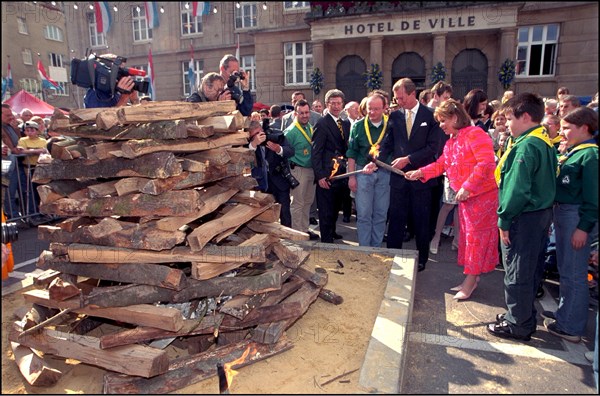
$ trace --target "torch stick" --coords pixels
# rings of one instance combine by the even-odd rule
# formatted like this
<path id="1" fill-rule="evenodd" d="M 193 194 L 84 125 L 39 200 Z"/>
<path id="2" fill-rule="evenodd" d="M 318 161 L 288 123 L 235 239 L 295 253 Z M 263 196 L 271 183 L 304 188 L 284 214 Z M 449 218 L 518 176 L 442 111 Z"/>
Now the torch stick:
<path id="1" fill-rule="evenodd" d="M 377 166 L 402 176 L 405 176 L 405 173 L 403 171 L 396 168 L 381 161 L 381 160 L 371 157 L 370 156 L 371 161 L 375 163 Z"/>
<path id="2" fill-rule="evenodd" d="M 364 170 L 362 168 L 361 170 L 357 170 L 355 171 L 349 172 L 342 174 L 333 176 L 328 178 L 329 181 L 332 181 L 341 179 L 349 177 L 353 175 L 359 174 L 364 172 Z"/>

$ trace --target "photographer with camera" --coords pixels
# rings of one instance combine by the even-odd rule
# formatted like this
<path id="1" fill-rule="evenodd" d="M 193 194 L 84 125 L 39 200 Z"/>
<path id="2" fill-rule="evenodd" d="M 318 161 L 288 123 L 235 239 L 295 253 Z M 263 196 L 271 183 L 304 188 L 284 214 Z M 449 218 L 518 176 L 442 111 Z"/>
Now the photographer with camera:
<path id="1" fill-rule="evenodd" d="M 202 102 L 217 101 L 232 100 L 230 92 L 225 89 L 225 81 L 222 76 L 214 72 L 210 72 L 203 76 L 200 84 L 199 91 L 192 94 L 186 99 L 186 102 Z"/>
<path id="2" fill-rule="evenodd" d="M 226 83 L 227 89 L 231 95 L 231 99 L 236 101 L 237 108 L 243 116 L 250 116 L 254 105 L 254 100 L 250 91 L 250 74 L 239 68 L 239 61 L 233 54 L 226 54 L 221 60 L 219 65 L 220 73 Z"/>
<path id="3" fill-rule="evenodd" d="M 148 92 L 148 81 L 135 81 L 132 75 L 144 76 L 146 71 L 124 67 L 127 59 L 110 53 L 99 56 L 93 54 L 86 60 L 73 59 L 71 67 L 71 83 L 88 89 L 84 98 L 84 108 L 117 107 L 139 103 L 138 91 L 145 94 Z"/>
<path id="4" fill-rule="evenodd" d="M 298 182 L 291 174 L 288 161 L 295 153 L 294 147 L 290 146 L 281 131 L 269 128 L 268 119 L 264 119 L 262 127 L 258 121 L 252 121 L 249 126 L 249 148 L 255 152 L 256 159 L 256 163 L 251 172 L 253 177 L 258 181 L 258 190 L 274 195 L 276 202 L 281 203 L 280 222 L 283 226 L 291 227 L 290 196 L 290 189 L 297 186 Z"/>

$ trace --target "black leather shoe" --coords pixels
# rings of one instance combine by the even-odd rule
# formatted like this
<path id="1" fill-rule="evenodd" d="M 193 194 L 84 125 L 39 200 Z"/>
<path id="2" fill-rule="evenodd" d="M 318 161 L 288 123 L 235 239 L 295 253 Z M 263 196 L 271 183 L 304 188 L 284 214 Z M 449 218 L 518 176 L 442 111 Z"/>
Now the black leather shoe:
<path id="1" fill-rule="evenodd" d="M 350 221 L 350 216 L 343 216 L 343 220 L 341 220 L 345 223 L 349 223 Z"/>
<path id="2" fill-rule="evenodd" d="M 311 231 L 309 231 L 307 232 L 309 236 L 309 240 L 318 240 L 319 238 L 319 236 L 315 233 Z"/>
<path id="3" fill-rule="evenodd" d="M 309 220 L 309 224 L 314 225 L 318 225 L 318 222 L 316 218 L 314 217 L 310 217 Z"/>
<path id="4" fill-rule="evenodd" d="M 508 339 L 514 339 L 522 341 L 530 341 L 531 337 L 531 333 L 525 336 L 517 335 L 512 333 L 512 329 L 510 324 L 504 320 L 499 323 L 491 324 L 487 324 L 486 328 L 489 333 L 497 337 Z"/>
<path id="5" fill-rule="evenodd" d="M 426 263 L 418 263 L 418 272 L 422 272 L 421 271 L 425 270 L 426 266 Z"/>
<path id="6" fill-rule="evenodd" d="M 334 239 L 343 239 L 343 236 L 337 233 L 334 233 L 333 236 Z"/>

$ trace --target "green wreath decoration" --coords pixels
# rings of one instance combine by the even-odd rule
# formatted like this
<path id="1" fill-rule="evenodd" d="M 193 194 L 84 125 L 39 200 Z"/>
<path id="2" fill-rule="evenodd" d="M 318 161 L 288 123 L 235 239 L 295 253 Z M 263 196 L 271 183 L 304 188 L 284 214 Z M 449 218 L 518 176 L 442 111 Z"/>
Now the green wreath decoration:
<path id="1" fill-rule="evenodd" d="M 383 84 L 383 74 L 379 65 L 377 64 L 371 64 L 371 67 L 364 74 L 366 80 L 365 85 L 369 90 L 373 90 L 380 89 Z"/>
<path id="2" fill-rule="evenodd" d="M 313 91 L 315 95 L 318 95 L 321 91 L 324 85 L 324 80 L 323 75 L 319 68 L 317 67 L 311 72 L 310 77 L 310 87 Z"/>
<path id="3" fill-rule="evenodd" d="M 447 71 L 443 64 L 439 62 L 433 67 L 432 71 L 432 75 L 431 80 L 432 78 L 432 83 L 434 84 L 440 81 L 444 81 L 446 77 L 446 73 Z"/>
<path id="4" fill-rule="evenodd" d="M 515 76 L 515 62 L 512 60 L 507 58 L 501 66 L 498 74 L 498 78 L 502 85 L 505 90 L 509 88 Z"/>

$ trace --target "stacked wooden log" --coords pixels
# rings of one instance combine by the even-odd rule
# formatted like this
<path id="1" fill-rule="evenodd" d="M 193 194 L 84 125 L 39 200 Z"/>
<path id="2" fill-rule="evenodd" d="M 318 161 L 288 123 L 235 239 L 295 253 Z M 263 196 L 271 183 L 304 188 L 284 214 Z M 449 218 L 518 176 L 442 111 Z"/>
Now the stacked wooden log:
<path id="1" fill-rule="evenodd" d="M 102 367 L 113 372 L 105 374 L 104 389 L 106 393 L 166 393 L 216 375 L 217 365 L 234 361 L 245 353 L 246 357 L 235 364 L 240 367 L 292 348 L 284 333 L 303 314 L 317 297 L 340 298 L 325 288 L 327 273 L 309 271 L 301 265 L 309 254 L 283 240 L 308 240 L 308 235 L 278 224 L 279 208 L 272 196 L 251 190 L 257 183 L 248 175 L 255 154 L 242 146 L 247 143 L 247 132 L 243 132 L 244 118 L 235 109 L 235 102 L 192 103 L 178 102 L 157 102 L 141 106 L 71 111 L 70 118 L 55 114 L 50 129 L 63 135 L 53 143 L 50 160 L 41 159 L 32 178 L 40 185 L 41 212 L 66 218 L 56 225 L 39 226 L 39 239 L 50 241 L 50 250 L 42 252 L 37 266 L 45 271 L 36 282 L 46 287 L 25 292 L 24 296 L 34 307 L 20 322 L 15 323 L 9 337 L 15 348 L 26 348 Z M 59 377 L 37 352 L 32 359 L 21 359 L 26 377 L 46 386 Z M 175 339 L 190 355 L 170 361 L 164 348 Z M 99 337 L 84 334 L 109 320 L 118 329 Z"/>

